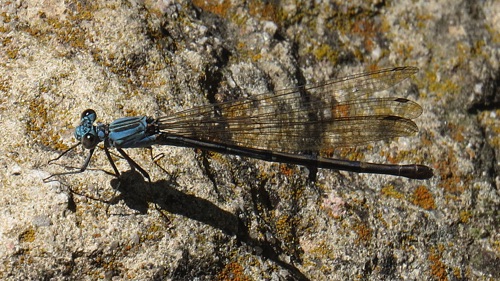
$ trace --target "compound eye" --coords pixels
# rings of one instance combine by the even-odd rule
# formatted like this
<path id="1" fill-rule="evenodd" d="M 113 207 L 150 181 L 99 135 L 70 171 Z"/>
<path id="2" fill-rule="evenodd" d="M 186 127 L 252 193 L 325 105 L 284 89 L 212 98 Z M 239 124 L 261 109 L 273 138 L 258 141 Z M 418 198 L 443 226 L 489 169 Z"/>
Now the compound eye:
<path id="1" fill-rule="evenodd" d="M 99 141 L 99 139 L 96 135 L 89 133 L 88 133 L 84 135 L 81 141 L 82 144 L 84 148 L 88 149 L 92 149 L 95 148 L 95 147 Z"/>
<path id="2" fill-rule="evenodd" d="M 92 109 L 86 109 L 81 115 L 81 120 L 85 118 L 85 119 L 89 119 L 93 122 L 95 121 L 97 117 L 96 112 Z"/>

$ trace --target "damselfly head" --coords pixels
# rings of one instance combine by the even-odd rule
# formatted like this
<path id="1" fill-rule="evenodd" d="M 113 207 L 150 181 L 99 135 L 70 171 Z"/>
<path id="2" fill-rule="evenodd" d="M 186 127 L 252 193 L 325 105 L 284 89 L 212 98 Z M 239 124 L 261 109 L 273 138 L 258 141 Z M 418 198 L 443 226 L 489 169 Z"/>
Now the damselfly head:
<path id="1" fill-rule="evenodd" d="M 87 149 L 93 149 L 98 144 L 100 140 L 97 134 L 95 126 L 93 124 L 98 116 L 95 111 L 91 109 L 86 109 L 81 115 L 81 122 L 79 126 L 75 130 L 75 138 L 82 143 L 83 146 Z"/>

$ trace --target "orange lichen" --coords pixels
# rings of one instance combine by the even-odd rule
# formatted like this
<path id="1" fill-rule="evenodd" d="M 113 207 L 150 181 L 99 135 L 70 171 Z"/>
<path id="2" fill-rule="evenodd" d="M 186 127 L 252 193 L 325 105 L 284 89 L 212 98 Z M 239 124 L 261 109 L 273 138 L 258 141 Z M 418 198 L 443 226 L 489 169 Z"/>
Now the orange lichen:
<path id="1" fill-rule="evenodd" d="M 379 32 L 378 27 L 374 25 L 372 21 L 370 21 L 365 18 L 363 20 L 362 18 L 357 21 L 354 22 L 351 28 L 352 33 L 354 34 L 358 34 L 363 37 L 364 41 L 364 46 L 367 51 L 372 51 L 376 45 L 375 40 L 374 40 Z"/>
<path id="2" fill-rule="evenodd" d="M 424 209 L 429 210 L 435 209 L 436 205 L 435 207 L 434 199 L 432 195 L 428 189 L 424 186 L 418 186 L 414 192 L 413 195 L 413 204 L 419 206 Z"/>
<path id="3" fill-rule="evenodd" d="M 369 226 L 368 226 L 365 224 L 359 223 L 361 224 L 357 224 L 354 228 L 355 231 L 358 236 L 356 240 L 355 241 L 360 244 L 363 243 L 367 243 L 371 240 L 372 236 L 372 231 Z"/>
<path id="4" fill-rule="evenodd" d="M 275 5 L 272 1 L 267 3 L 264 1 L 250 1 L 249 4 L 249 14 L 257 18 L 270 21 L 276 22 L 278 13 L 279 13 L 278 9 L 279 7 Z"/>
<path id="5" fill-rule="evenodd" d="M 454 149 L 450 147 L 447 152 L 443 153 L 443 157 L 435 157 L 441 160 L 436 162 L 434 166 L 435 169 L 439 175 L 441 180 L 438 184 L 438 186 L 449 192 L 453 194 L 459 194 L 463 192 L 468 184 L 469 181 L 473 179 L 474 174 L 470 174 L 466 175 L 459 173 L 458 164 L 459 162 L 455 155 Z"/>
<path id="6" fill-rule="evenodd" d="M 228 11 L 231 5 L 231 1 L 227 0 L 222 1 L 222 2 L 213 1 L 197 0 L 193 0 L 193 5 L 207 12 L 209 12 L 218 15 L 222 17 L 226 17 Z"/>
<path id="7" fill-rule="evenodd" d="M 293 167 L 286 164 L 281 164 L 279 165 L 280 171 L 283 175 L 289 176 L 288 177 L 292 176 L 294 172 L 294 168 Z"/>
<path id="8" fill-rule="evenodd" d="M 437 250 L 434 246 L 430 249 L 430 253 L 428 259 L 430 261 L 431 275 L 434 276 L 437 280 L 444 281 L 448 280 L 446 270 L 446 266 L 441 260 L 441 259 L 443 248 L 442 246 L 439 246 Z"/>
<path id="9" fill-rule="evenodd" d="M 244 274 L 244 271 L 243 267 L 238 263 L 232 262 L 228 264 L 224 267 L 224 268 L 218 275 L 216 279 L 216 280 L 223 281 L 248 281 L 252 280 L 250 277 Z"/>

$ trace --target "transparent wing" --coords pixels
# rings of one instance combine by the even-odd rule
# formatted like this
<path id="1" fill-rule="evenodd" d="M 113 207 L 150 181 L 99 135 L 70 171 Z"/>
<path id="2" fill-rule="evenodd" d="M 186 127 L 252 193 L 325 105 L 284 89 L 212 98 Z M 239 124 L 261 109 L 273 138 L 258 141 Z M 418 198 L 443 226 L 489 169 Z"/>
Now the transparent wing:
<path id="1" fill-rule="evenodd" d="M 158 118 L 160 129 L 167 133 L 203 140 L 227 144 L 292 153 L 303 151 L 319 151 L 339 147 L 357 146 L 376 141 L 411 135 L 419 130 L 411 119 L 418 117 L 423 111 L 417 103 L 403 98 L 365 98 L 367 94 L 389 88 L 415 73 L 417 69 L 413 67 L 399 67 L 348 76 L 318 84 L 308 85 L 279 91 L 254 97 L 197 107 L 171 115 Z"/>

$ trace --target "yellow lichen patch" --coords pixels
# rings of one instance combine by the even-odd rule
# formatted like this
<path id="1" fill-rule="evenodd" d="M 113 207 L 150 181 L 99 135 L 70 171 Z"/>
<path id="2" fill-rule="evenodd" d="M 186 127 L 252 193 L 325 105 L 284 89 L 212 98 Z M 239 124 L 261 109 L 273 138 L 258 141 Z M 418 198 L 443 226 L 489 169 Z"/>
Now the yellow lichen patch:
<path id="1" fill-rule="evenodd" d="M 418 186 L 414 192 L 413 195 L 413 204 L 414 204 L 424 209 L 429 210 L 435 209 L 436 205 L 435 207 L 434 199 L 432 195 L 428 189 L 424 186 Z"/>
<path id="2" fill-rule="evenodd" d="M 482 127 L 485 127 L 486 139 L 490 145 L 494 148 L 500 148 L 500 122 L 498 116 L 500 116 L 500 110 L 494 110 L 490 111 L 483 111 L 478 114 L 478 119 Z"/>
<path id="3" fill-rule="evenodd" d="M 472 216 L 472 215 L 469 211 L 463 210 L 464 211 L 460 211 L 459 217 L 460 215 L 460 221 L 463 223 L 468 223 L 470 219 Z"/>
<path id="4" fill-rule="evenodd" d="M 389 185 L 387 186 L 386 186 L 381 189 L 381 193 L 386 196 L 391 197 L 397 199 L 402 199 L 405 197 L 404 194 L 403 194 L 395 189 L 393 185 Z"/>
<path id="5" fill-rule="evenodd" d="M 40 96 L 30 101 L 29 106 L 29 111 L 28 120 L 26 123 L 26 132 L 30 135 L 31 139 L 40 144 L 44 146 L 59 150 L 65 150 L 69 147 L 63 143 L 59 134 L 47 125 L 51 124 L 51 120 L 57 120 L 57 116 L 55 116 L 56 113 L 47 108 L 47 104 Z M 38 90 L 42 93 L 47 90 L 42 87 Z"/>
<path id="6" fill-rule="evenodd" d="M 426 81 L 426 85 L 422 85 L 421 84 L 422 88 L 427 88 L 431 92 L 436 93 L 438 97 L 444 97 L 450 93 L 459 93 L 460 87 L 456 82 L 450 79 L 445 80 L 445 78 L 438 77 L 439 70 L 430 70 L 424 73 L 426 78 L 421 82 Z"/>
<path id="7" fill-rule="evenodd" d="M 18 236 L 19 240 L 21 243 L 25 242 L 29 243 L 34 241 L 36 236 L 36 233 L 34 229 L 30 227 L 25 231 Z"/>
<path id="8" fill-rule="evenodd" d="M 24 30 L 31 35 L 38 38 L 43 41 L 49 41 L 55 38 L 62 43 L 78 49 L 86 49 L 86 41 L 88 38 L 88 31 L 86 30 L 76 23 L 91 20 L 93 12 L 100 8 L 92 4 L 82 4 L 79 2 L 74 5 L 73 13 L 69 13 L 67 18 L 56 17 L 55 15 L 48 15 L 44 12 L 39 12 L 38 16 L 46 23 L 42 25 L 30 25 Z"/>
<path id="9" fill-rule="evenodd" d="M 364 158 L 363 157 L 364 154 L 357 149 L 358 148 L 348 147 L 343 147 L 339 149 L 341 159 L 346 159 L 352 161 L 359 161 Z M 367 147 L 367 149 L 371 149 L 371 147 Z"/>
<path id="10" fill-rule="evenodd" d="M 0 81 L 0 91 L 2 92 L 6 92 L 4 93 L 6 94 L 1 96 L 5 97 L 7 92 L 9 92 L 9 91 L 11 87 L 9 80 L 8 80 L 4 78 L 3 77 Z"/>
<path id="11" fill-rule="evenodd" d="M 323 60 L 327 60 L 331 62 L 336 62 L 338 59 L 338 51 L 333 50 L 332 47 L 326 44 L 323 44 L 318 47 L 314 49 L 313 53 L 317 60 L 319 61 Z"/>

